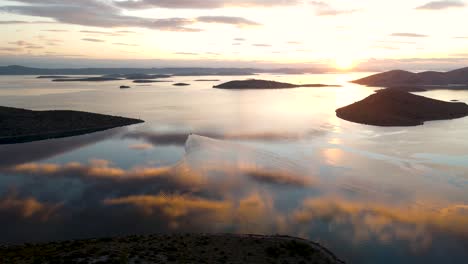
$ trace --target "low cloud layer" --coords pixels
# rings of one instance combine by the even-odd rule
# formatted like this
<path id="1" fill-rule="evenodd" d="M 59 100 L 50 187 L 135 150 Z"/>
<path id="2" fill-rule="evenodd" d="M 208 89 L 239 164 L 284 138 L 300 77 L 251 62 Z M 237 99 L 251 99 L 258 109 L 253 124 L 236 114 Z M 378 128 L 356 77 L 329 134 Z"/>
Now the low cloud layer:
<path id="1" fill-rule="evenodd" d="M 452 8 L 462 8 L 466 6 L 464 2 L 458 1 L 448 0 L 444 0 L 446 1 L 433 1 L 425 4 L 416 8 L 418 10 L 440 10 Z"/>
<path id="2" fill-rule="evenodd" d="M 105 42 L 104 40 L 92 38 L 84 38 L 81 40 L 91 42 L 99 42 L 97 43 L 102 42 L 100 43 Z"/>
<path id="3" fill-rule="evenodd" d="M 135 27 L 159 30 L 174 31 L 196 32 L 201 30 L 190 26 L 197 23 L 215 23 L 242 26 L 247 26 L 258 25 L 258 23 L 239 17 L 209 16 L 204 16 L 196 18 L 167 18 L 155 19 L 132 16 L 123 14 L 122 4 L 111 1 L 88 0 L 82 1 L 56 1 L 48 0 L 39 2 L 30 0 L 18 0 L 29 5 L 12 5 L 0 7 L 0 11 L 16 14 L 50 18 L 61 23 L 73 24 L 87 26 L 110 28 L 115 27 Z M 6 21 L 3 23 L 23 23 L 23 21 Z"/>
<path id="4" fill-rule="evenodd" d="M 311 1 L 310 4 L 314 7 L 316 11 L 316 15 L 321 16 L 333 16 L 353 13 L 358 11 L 353 9 L 352 10 L 338 9 L 335 8 L 328 4 L 328 3 L 320 1 Z"/>
<path id="5" fill-rule="evenodd" d="M 194 0 L 128 0 L 115 3 L 118 5 L 125 8 L 138 9 L 142 9 L 158 7 L 166 8 L 181 9 L 208 9 L 228 7 L 253 7 L 258 6 L 262 7 L 283 6 L 294 5 L 302 2 L 298 0 L 206 0 L 202 1 Z"/>
<path id="6" fill-rule="evenodd" d="M 257 26 L 261 24 L 248 20 L 244 18 L 238 17 L 217 16 L 202 16 L 197 18 L 198 23 L 199 22 L 208 23 L 214 23 L 229 24 L 241 26 Z"/>
<path id="7" fill-rule="evenodd" d="M 391 34 L 391 36 L 398 37 L 408 37 L 421 38 L 428 37 L 427 35 L 414 33 L 406 33 L 402 32 L 404 33 L 395 33 Z"/>

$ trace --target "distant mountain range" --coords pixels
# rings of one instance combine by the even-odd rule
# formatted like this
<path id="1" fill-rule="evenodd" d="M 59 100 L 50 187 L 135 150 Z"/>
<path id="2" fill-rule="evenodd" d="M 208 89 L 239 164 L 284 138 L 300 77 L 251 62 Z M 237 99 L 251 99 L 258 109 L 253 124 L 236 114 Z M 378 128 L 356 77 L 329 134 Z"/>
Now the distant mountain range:
<path id="1" fill-rule="evenodd" d="M 245 68 L 66 68 L 54 69 L 36 68 L 13 65 L 0 67 L 0 75 L 98 75 L 121 74 L 168 74 L 178 76 L 187 76 L 232 75 L 253 75 L 257 73 L 271 73 L 292 74 L 315 73 L 322 73 L 327 70 L 321 69 L 292 69 L 288 68 L 278 69 L 267 69 Z"/>
<path id="2" fill-rule="evenodd" d="M 427 71 L 425 72 L 416 73 L 400 70 L 395 70 L 381 73 L 357 80 L 353 81 L 355 83 L 371 86 L 385 87 L 418 86 L 422 86 L 461 85 L 468 86 L 468 67 L 464 68 L 446 72 Z"/>

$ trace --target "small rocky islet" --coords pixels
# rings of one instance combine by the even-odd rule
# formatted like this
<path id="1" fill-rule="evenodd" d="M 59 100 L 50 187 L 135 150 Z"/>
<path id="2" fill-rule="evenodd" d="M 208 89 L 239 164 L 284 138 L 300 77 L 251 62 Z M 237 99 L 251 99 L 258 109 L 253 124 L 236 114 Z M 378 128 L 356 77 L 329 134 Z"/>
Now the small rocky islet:
<path id="1" fill-rule="evenodd" d="M 447 102 L 433 99 L 413 94 L 408 92 L 395 89 L 388 88 L 379 91 L 360 101 L 336 110 L 336 115 L 340 118 L 349 121 L 362 124 L 378 126 L 414 126 L 423 125 L 426 121 L 454 119 L 468 116 L 468 105 L 460 102 Z"/>
<path id="2" fill-rule="evenodd" d="M 190 84 L 186 83 L 177 83 L 173 84 L 173 86 L 190 86 Z"/>
<path id="3" fill-rule="evenodd" d="M 337 85 L 315 84 L 295 84 L 280 82 L 265 80 L 249 79 L 251 80 L 237 80 L 228 82 L 218 85 L 214 86 L 214 88 L 223 89 L 286 89 L 304 87 L 341 87 Z"/>

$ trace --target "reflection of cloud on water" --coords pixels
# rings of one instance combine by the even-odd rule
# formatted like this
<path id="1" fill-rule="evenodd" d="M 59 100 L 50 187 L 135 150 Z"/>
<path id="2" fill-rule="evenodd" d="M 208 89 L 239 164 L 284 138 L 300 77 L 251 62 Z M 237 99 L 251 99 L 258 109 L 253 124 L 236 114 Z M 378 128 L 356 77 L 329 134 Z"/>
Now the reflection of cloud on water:
<path id="1" fill-rule="evenodd" d="M 81 148 L 88 145 L 93 144 L 111 137 L 126 130 L 123 127 L 84 135 L 65 138 L 46 140 L 20 144 L 4 145 L 0 145 L 0 168 L 30 162 L 41 160 L 65 153 Z"/>
<path id="2" fill-rule="evenodd" d="M 318 221 L 327 223 L 329 230 L 337 236 L 342 236 L 353 239 L 357 243 L 364 241 L 371 241 L 375 239 L 382 243 L 401 241 L 407 241 L 413 249 L 417 250 L 429 248 L 436 233 L 468 239 L 468 206 L 453 204 L 437 210 L 427 210 L 416 207 L 399 207 L 382 203 L 353 201 L 340 198 L 314 198 L 304 200 L 301 207 L 294 212 L 293 219 L 298 223 L 306 226 Z"/>
<path id="3" fill-rule="evenodd" d="M 163 232 L 174 230 L 181 232 L 226 232 L 300 235 L 323 241 L 333 249 L 340 249 L 342 245 L 350 246 L 350 255 L 367 253 L 361 243 L 390 246 L 390 250 L 413 249 L 430 251 L 435 248 L 443 250 L 449 247 L 455 252 L 464 252 L 456 241 L 468 241 L 468 208 L 465 204 L 438 200 L 436 196 L 428 200 L 426 196 L 409 194 L 400 200 L 383 194 L 386 188 L 375 188 L 367 179 L 351 181 L 345 179 L 334 181 L 340 188 L 327 189 L 325 180 L 319 186 L 315 177 L 306 176 L 310 170 L 303 168 L 299 162 L 256 148 L 196 136 L 192 136 L 186 146 L 187 151 L 183 159 L 172 167 L 137 166 L 132 168 L 121 168 L 105 160 L 94 160 L 84 163 L 71 162 L 63 164 L 27 163 L 10 167 L 5 175 L 37 180 L 27 184 L 47 183 L 54 188 L 64 188 L 69 193 L 73 187 L 79 189 L 73 197 L 47 194 L 48 188 L 32 191 L 31 186 L 18 186 L 18 195 L 7 194 L 0 198 L 0 224 L 3 240 L 20 241 L 40 239 L 61 239 L 103 236 L 119 234 Z M 331 198 L 323 192 L 338 193 Z M 398 199 L 407 194 L 406 189 L 403 194 L 398 194 Z M 386 177 L 391 183 L 396 177 Z M 349 159 L 347 152 L 343 157 Z"/>
<path id="4" fill-rule="evenodd" d="M 161 193 L 156 195 L 136 195 L 102 200 L 102 204 L 109 206 L 118 206 L 133 207 L 139 210 L 148 217 L 162 214 L 169 220 L 171 228 L 178 228 L 183 224 L 187 224 L 186 220 L 190 219 L 191 223 L 206 224 L 210 223 L 220 226 L 231 227 L 235 227 L 237 232 L 248 233 L 254 232 L 257 233 L 270 233 L 275 232 L 279 229 L 284 230 L 281 226 L 284 222 L 284 218 L 275 212 L 273 201 L 270 196 L 264 193 L 253 192 L 244 197 L 234 198 L 236 197 L 224 198 L 219 200 L 203 198 L 191 195 Z"/>
<path id="5" fill-rule="evenodd" d="M 134 144 L 129 146 L 129 149 L 136 150 L 142 150 L 140 151 L 152 149 L 154 146 L 151 144 Z"/>
<path id="6" fill-rule="evenodd" d="M 119 180 L 137 180 L 146 178 L 167 177 L 170 173 L 171 167 L 143 168 L 137 168 L 129 170 L 125 170 L 117 167 L 112 167 L 111 162 L 106 160 L 91 160 L 88 164 L 84 164 L 77 162 L 71 162 L 63 165 L 47 163 L 29 163 L 18 165 L 9 169 L 9 171 L 14 173 L 38 175 L 55 176 L 73 176 L 85 178 L 95 178 Z"/>
<path id="7" fill-rule="evenodd" d="M 293 140 L 299 140 L 309 138 L 316 136 L 321 136 L 327 133 L 326 128 L 319 128 L 321 129 L 311 130 L 304 133 L 276 132 L 261 132 L 241 133 L 223 132 L 225 133 L 217 132 L 197 131 L 195 134 L 217 139 L 232 140 L 272 141 Z M 123 138 L 127 138 L 144 140 L 156 146 L 159 145 L 184 145 L 191 132 L 164 132 L 142 131 L 133 131 L 125 134 Z"/>
<path id="8" fill-rule="evenodd" d="M 227 215 L 232 206 L 232 203 L 228 201 L 216 201 L 188 195 L 170 194 L 161 193 L 157 195 L 136 195 L 118 198 L 108 199 L 103 200 L 103 204 L 110 206 L 119 206 L 126 205 L 133 206 L 141 210 L 145 215 L 149 216 L 156 212 L 162 214 L 170 220 L 170 226 L 174 228 L 178 228 L 178 220 L 185 217 L 196 218 L 202 218 L 209 222 L 218 222 L 222 220 L 224 221 L 228 218 Z"/>
<path id="9" fill-rule="evenodd" d="M 259 169 L 253 166 L 246 165 L 241 167 L 241 171 L 248 176 L 256 181 L 260 182 L 267 183 L 282 185 L 287 185 L 299 187 L 306 187 L 311 186 L 315 183 L 316 179 L 312 179 L 311 177 L 305 177 L 301 175 L 295 174 L 288 172 L 265 170 Z"/>
<path id="10" fill-rule="evenodd" d="M 49 203 L 43 203 L 32 197 L 20 198 L 14 191 L 8 193 L 4 196 L 0 198 L 0 211 L 3 217 L 18 217 L 26 219 L 35 218 L 42 222 L 46 221 L 63 205 L 60 203 L 55 204 Z"/>

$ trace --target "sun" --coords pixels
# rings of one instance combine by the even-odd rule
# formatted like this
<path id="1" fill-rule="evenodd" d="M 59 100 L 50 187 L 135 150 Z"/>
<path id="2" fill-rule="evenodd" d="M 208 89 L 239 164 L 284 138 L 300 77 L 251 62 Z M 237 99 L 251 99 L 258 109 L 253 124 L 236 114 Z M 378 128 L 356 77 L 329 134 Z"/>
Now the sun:
<path id="1" fill-rule="evenodd" d="M 348 70 L 352 69 L 355 65 L 355 62 L 351 59 L 347 58 L 339 58 L 335 60 L 335 67 L 339 70 Z"/>

